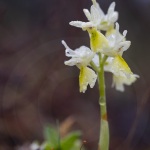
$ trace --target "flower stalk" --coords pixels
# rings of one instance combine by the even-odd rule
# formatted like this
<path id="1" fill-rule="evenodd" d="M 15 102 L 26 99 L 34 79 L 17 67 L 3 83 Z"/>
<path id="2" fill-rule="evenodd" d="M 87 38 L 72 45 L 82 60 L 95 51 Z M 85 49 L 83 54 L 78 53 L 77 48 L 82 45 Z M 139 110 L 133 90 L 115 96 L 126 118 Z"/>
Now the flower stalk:
<path id="1" fill-rule="evenodd" d="M 105 85 L 104 69 L 104 65 L 107 58 L 107 56 L 105 57 L 104 55 L 104 59 L 103 57 L 102 61 L 99 61 L 100 71 L 98 73 L 98 78 L 99 90 L 100 96 L 99 100 L 100 110 L 100 133 L 98 146 L 98 150 L 108 150 L 109 148 L 109 130 L 107 116 L 106 98 Z M 101 58 L 100 54 L 99 52 L 99 57 Z"/>

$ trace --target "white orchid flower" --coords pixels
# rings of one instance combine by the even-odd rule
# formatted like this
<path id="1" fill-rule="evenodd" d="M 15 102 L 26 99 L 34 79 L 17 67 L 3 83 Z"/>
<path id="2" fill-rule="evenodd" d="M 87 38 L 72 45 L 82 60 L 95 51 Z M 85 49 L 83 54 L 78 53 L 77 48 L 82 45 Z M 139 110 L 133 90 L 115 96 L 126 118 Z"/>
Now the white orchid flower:
<path id="1" fill-rule="evenodd" d="M 113 86 L 117 87 L 116 88 L 116 90 L 123 91 L 124 91 L 124 85 L 123 87 L 124 83 L 126 85 L 130 85 L 135 82 L 138 77 L 139 79 L 139 76 L 135 74 L 134 75 L 128 65 L 122 57 L 118 55 L 117 57 L 113 58 L 111 65 L 110 70 L 113 74 Z"/>
<path id="2" fill-rule="evenodd" d="M 117 21 L 118 17 L 118 12 L 114 11 L 115 6 L 115 2 L 112 2 L 108 9 L 106 16 L 104 13 L 97 2 L 95 1 L 97 0 L 92 0 L 93 4 L 91 7 L 90 13 L 88 9 L 83 9 L 84 12 L 88 20 L 88 22 L 76 21 L 71 21 L 69 24 L 76 27 L 81 28 L 84 30 L 85 30 L 92 27 L 92 28 L 95 27 L 97 29 L 107 31 L 105 30 L 109 30 L 108 29 L 113 27 L 115 22 Z"/>
<path id="3" fill-rule="evenodd" d="M 113 57 L 108 57 L 108 58 L 105 63 L 104 68 L 105 71 L 107 72 L 111 72 L 113 75 L 113 82 L 112 87 L 115 87 L 117 91 L 118 90 L 123 92 L 124 90 L 124 85 L 130 85 L 135 82 L 138 77 L 139 79 L 139 76 L 135 74 L 133 74 L 131 70 L 125 61 L 122 57 L 118 55 L 119 56 Z M 98 68 L 99 66 L 99 58 L 97 54 L 96 54 L 92 60 L 95 64 Z M 104 56 L 105 55 L 102 55 L 102 59 Z"/>
<path id="4" fill-rule="evenodd" d="M 124 30 L 123 35 L 119 32 L 119 25 L 120 24 L 116 23 L 116 28 L 108 31 L 107 30 L 106 37 L 99 31 L 95 28 L 91 28 L 87 29 L 88 32 L 90 37 L 90 41 L 91 49 L 95 52 L 100 52 L 108 56 L 114 57 L 118 55 L 122 56 L 123 52 L 127 50 L 130 47 L 131 43 L 130 41 L 126 41 L 125 39 L 127 32 L 127 30 Z"/>
<path id="5" fill-rule="evenodd" d="M 103 48 L 102 54 L 103 52 L 106 55 L 114 57 L 117 55 L 118 55 L 122 56 L 123 52 L 127 50 L 130 47 L 131 43 L 130 41 L 126 41 L 125 39 L 127 32 L 127 30 L 124 30 L 122 35 L 119 31 L 119 25 L 120 24 L 116 23 L 116 28 L 108 32 L 107 31 L 106 38 L 108 42 L 108 46 Z"/>
<path id="6" fill-rule="evenodd" d="M 62 43 L 66 49 L 66 55 L 67 57 L 71 57 L 71 59 L 67 61 L 65 61 L 65 65 L 72 66 L 76 65 L 80 70 L 79 80 L 80 92 L 84 92 L 83 93 L 87 90 L 88 83 L 92 89 L 95 84 L 97 77 L 97 76 L 93 70 L 87 67 L 89 65 L 95 54 L 94 52 L 89 49 L 89 48 L 85 46 L 81 46 L 81 47 L 74 50 L 70 49 L 66 43 L 64 42 L 66 41 L 62 41 Z"/>

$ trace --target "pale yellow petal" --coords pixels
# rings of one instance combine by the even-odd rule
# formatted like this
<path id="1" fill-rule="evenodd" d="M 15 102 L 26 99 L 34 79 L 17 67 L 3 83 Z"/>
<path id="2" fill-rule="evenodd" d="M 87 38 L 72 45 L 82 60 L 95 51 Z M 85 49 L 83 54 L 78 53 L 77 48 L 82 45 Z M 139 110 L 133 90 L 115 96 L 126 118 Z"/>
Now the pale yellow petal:
<path id="1" fill-rule="evenodd" d="M 136 81 L 139 76 L 135 74 L 130 75 L 130 78 L 128 78 L 125 76 L 115 76 L 114 74 L 113 79 L 113 86 L 115 86 L 116 90 L 123 92 L 124 90 L 124 85 L 130 85 Z"/>
<path id="2" fill-rule="evenodd" d="M 133 74 L 131 71 L 131 70 L 128 65 L 123 58 L 119 55 L 117 55 L 114 59 L 112 63 L 112 65 L 111 69 L 113 73 L 114 74 L 118 76 L 123 76 L 124 75 L 128 77 L 131 77 L 129 76 Z"/>
<path id="3" fill-rule="evenodd" d="M 124 85 L 130 85 L 136 81 L 136 80 L 139 76 L 135 74 L 133 74 L 127 63 L 126 64 L 125 60 L 119 55 L 115 57 L 112 63 L 111 71 L 113 74 L 113 86 L 115 86 L 116 90 L 123 91 L 124 91 Z"/>
<path id="4" fill-rule="evenodd" d="M 83 67 L 81 68 L 80 68 L 79 83 L 80 88 L 80 92 L 84 92 L 83 93 L 87 90 L 88 83 L 92 89 L 93 88 L 95 84 L 97 77 L 97 76 L 93 70 L 87 67 Z"/>
<path id="5" fill-rule="evenodd" d="M 103 50 L 101 49 L 105 46 L 106 48 L 108 46 L 108 42 L 105 36 L 100 32 L 94 28 L 90 28 L 92 29 L 88 29 L 88 30 L 90 37 L 90 41 L 91 49 L 95 52 L 99 52 Z"/>

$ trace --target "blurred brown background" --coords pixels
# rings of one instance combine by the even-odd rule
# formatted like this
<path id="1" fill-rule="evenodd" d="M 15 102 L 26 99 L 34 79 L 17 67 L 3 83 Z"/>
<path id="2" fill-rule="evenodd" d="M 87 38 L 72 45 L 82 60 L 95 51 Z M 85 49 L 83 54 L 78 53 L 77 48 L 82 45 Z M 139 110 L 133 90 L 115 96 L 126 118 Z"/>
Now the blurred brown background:
<path id="1" fill-rule="evenodd" d="M 61 43 L 62 39 L 66 41 L 71 48 L 76 48 L 82 45 L 89 46 L 89 41 L 88 34 L 80 29 L 69 26 L 69 22 L 75 20 L 88 21 L 81 10 L 84 8 L 90 8 L 91 4 L 90 0 L 15 0 L 0 0 L 0 150 L 11 150 L 20 145 L 36 140 L 43 141 L 43 132 L 44 126 L 48 123 L 55 124 L 57 119 L 62 123 L 66 119 L 71 116 L 74 120 L 70 130 L 78 129 L 83 131 L 82 139 L 87 141 L 86 145 L 88 150 L 96 150 L 98 141 L 99 121 L 98 89 L 96 85 L 93 90 L 89 88 L 85 94 L 79 94 L 78 79 L 79 70 L 75 67 L 69 67 L 64 65 L 64 60 L 67 60 L 64 53 L 64 48 Z M 124 93 L 118 92 L 111 88 L 112 76 L 106 73 L 108 115 L 110 124 L 110 150 L 146 150 L 150 149 L 150 119 L 149 115 L 150 111 L 150 90 L 149 86 L 150 80 L 150 18 L 150 0 L 116 0 L 116 10 L 119 11 L 119 22 L 121 32 L 126 29 L 128 30 L 127 39 L 131 40 L 132 44 L 129 50 L 124 53 L 124 57 L 135 74 L 140 74 L 140 78 L 132 87 L 127 87 Z M 99 0 L 100 5 L 105 12 L 112 1 L 110 0 Z"/>

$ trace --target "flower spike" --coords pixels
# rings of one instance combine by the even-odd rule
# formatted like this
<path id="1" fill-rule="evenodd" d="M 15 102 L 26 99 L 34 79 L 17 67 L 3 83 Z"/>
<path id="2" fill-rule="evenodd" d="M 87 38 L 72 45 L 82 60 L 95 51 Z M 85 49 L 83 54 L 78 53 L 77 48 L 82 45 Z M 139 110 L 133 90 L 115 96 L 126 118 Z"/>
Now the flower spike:
<path id="1" fill-rule="evenodd" d="M 131 42 L 126 40 L 127 30 L 124 30 L 123 33 L 120 33 L 119 28 L 119 24 L 117 23 L 118 17 L 118 13 L 115 9 L 115 2 L 111 2 L 106 15 L 102 10 L 96 0 L 92 0 L 92 5 L 90 9 L 82 9 L 88 21 L 87 22 L 79 21 L 72 21 L 68 24 L 80 28 L 83 30 L 88 32 L 90 39 L 90 50 L 87 46 L 82 46 L 74 50 L 70 49 L 66 43 L 63 40 L 62 43 L 66 49 L 66 56 L 71 58 L 64 63 L 69 66 L 76 66 L 80 69 L 79 78 L 79 90 L 84 93 L 87 89 L 88 85 L 93 88 L 98 77 L 98 84 L 100 96 L 99 100 L 100 110 L 100 134 L 98 146 L 99 150 L 109 150 L 109 127 L 107 117 L 106 99 L 105 82 L 104 71 L 112 73 L 113 78 L 112 87 L 115 87 L 116 90 L 123 92 L 124 90 L 124 85 L 130 85 L 136 81 L 139 76 L 133 73 L 130 68 L 126 62 L 123 58 L 123 53 L 131 46 Z"/>

